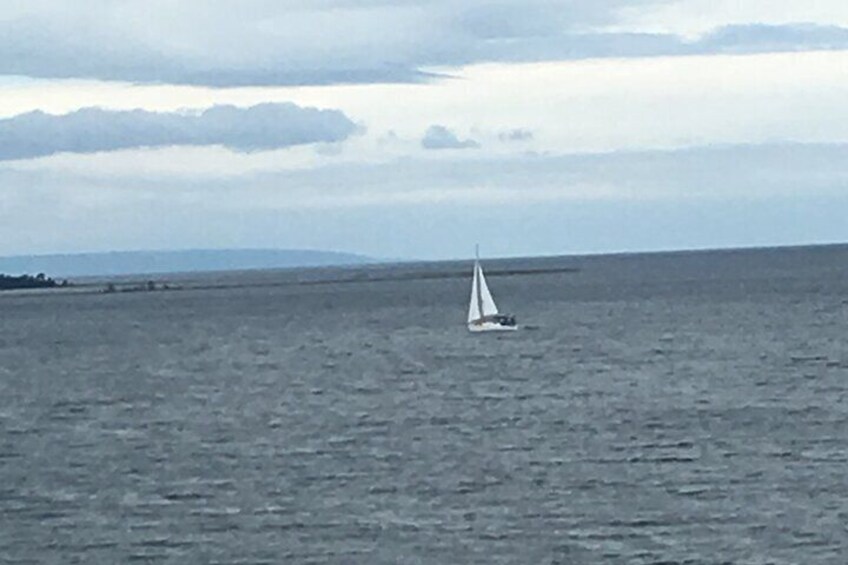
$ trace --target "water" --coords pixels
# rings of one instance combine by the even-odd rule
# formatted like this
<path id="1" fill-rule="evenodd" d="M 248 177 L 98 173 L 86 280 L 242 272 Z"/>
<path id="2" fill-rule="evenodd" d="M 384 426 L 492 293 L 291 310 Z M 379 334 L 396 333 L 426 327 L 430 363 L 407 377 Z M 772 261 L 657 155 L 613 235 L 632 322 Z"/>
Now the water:
<path id="1" fill-rule="evenodd" d="M 466 277 L 306 285 L 291 282 L 351 275 L 347 270 L 254 273 L 187 279 L 181 292 L 0 294 L 0 563 L 632 563 L 845 563 L 848 552 L 848 350 L 848 247 L 487 262 L 489 281 L 497 301 L 528 327 L 509 335 L 470 335 L 463 326 L 470 281 Z M 371 278 L 438 272 L 444 264 L 371 270 Z M 564 267 L 580 271 L 497 277 L 498 269 Z"/>

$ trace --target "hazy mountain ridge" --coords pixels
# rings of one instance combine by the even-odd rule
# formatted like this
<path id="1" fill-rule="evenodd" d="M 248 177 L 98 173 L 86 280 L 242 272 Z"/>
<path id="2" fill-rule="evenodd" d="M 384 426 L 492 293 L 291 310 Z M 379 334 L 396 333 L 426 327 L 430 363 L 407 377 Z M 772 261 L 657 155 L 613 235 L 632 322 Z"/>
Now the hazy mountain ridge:
<path id="1" fill-rule="evenodd" d="M 356 265 L 377 261 L 368 257 L 350 253 L 295 249 L 244 249 L 238 250 L 131 251 L 125 252 L 108 252 L 0 257 L 0 273 L 15 274 L 47 273 L 52 276 L 70 277 L 190 272 L 198 272 L 345 265 Z"/>

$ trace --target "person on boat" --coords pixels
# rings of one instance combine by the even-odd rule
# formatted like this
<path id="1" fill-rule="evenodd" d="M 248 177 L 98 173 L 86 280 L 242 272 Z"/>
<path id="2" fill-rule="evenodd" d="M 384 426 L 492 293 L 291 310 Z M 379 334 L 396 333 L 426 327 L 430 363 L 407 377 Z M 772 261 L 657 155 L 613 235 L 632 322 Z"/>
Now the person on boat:
<path id="1" fill-rule="evenodd" d="M 480 325 L 487 322 L 495 323 L 502 326 L 516 326 L 516 321 L 514 315 L 498 314 L 489 316 L 485 316 L 474 322 Z"/>
<path id="2" fill-rule="evenodd" d="M 514 315 L 499 315 L 496 317 L 499 324 L 505 326 L 516 326 L 516 321 Z"/>

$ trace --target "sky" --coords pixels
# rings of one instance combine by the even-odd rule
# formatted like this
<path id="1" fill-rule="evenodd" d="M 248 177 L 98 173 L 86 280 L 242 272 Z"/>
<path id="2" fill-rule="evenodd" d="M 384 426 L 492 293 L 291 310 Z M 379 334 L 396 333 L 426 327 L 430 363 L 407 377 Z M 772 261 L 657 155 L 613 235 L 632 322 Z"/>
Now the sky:
<path id="1" fill-rule="evenodd" d="M 438 259 L 469 257 L 478 242 L 483 256 L 515 256 L 848 242 L 848 3 L 843 0 L 415 0 L 7 0 L 0 4 L 0 256 L 147 249 L 299 248 L 344 251 L 389 258 Z"/>

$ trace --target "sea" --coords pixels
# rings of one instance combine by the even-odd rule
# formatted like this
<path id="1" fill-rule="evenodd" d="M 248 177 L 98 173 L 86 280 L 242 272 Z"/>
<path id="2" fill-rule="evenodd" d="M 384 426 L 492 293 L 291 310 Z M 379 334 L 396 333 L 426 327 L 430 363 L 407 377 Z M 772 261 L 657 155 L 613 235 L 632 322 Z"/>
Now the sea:
<path id="1" fill-rule="evenodd" d="M 325 564 L 848 564 L 848 246 L 835 246 L 497 260 L 483 262 L 490 288 L 502 311 L 514 313 L 522 329 L 514 333 L 470 334 L 465 327 L 472 265 L 470 261 L 154 277 L 148 292 L 145 278 L 110 280 L 87 280 L 70 289 L 0 293 L 0 564 Z"/>

